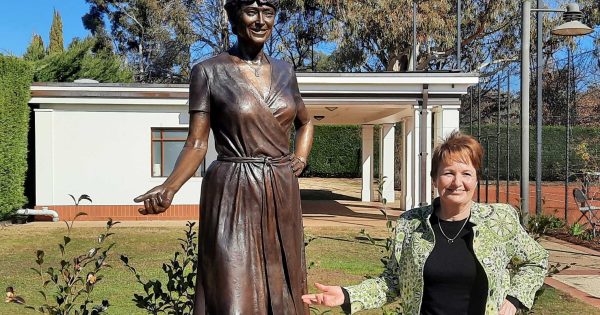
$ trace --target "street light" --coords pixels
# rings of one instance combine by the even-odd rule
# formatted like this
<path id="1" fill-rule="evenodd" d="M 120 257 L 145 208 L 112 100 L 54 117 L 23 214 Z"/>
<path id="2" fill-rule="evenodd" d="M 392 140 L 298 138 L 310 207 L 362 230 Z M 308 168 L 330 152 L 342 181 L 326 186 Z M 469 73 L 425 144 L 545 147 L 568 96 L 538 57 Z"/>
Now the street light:
<path id="1" fill-rule="evenodd" d="M 541 181 L 542 165 L 542 128 L 543 122 L 542 113 L 543 102 L 542 89 L 542 42 L 543 44 L 542 35 L 542 21 L 541 14 L 549 12 L 559 12 L 563 13 L 564 24 L 558 26 L 551 31 L 552 35 L 565 36 L 577 36 L 590 33 L 593 30 L 580 22 L 584 14 L 579 10 L 579 6 L 575 3 L 566 4 L 566 10 L 560 10 L 540 9 L 544 0 L 538 0 L 537 5 L 538 9 L 531 10 L 537 13 L 537 62 L 536 77 L 537 81 L 536 88 L 536 102 L 537 106 L 536 117 L 536 215 L 542 214 Z M 565 203 L 567 198 L 565 194 Z"/>
<path id="2" fill-rule="evenodd" d="M 530 76 L 529 72 L 530 62 L 530 32 L 531 30 L 530 19 L 531 12 L 562 12 L 564 23 L 553 29 L 551 33 L 555 35 L 566 36 L 576 36 L 588 34 L 593 30 L 578 21 L 583 17 L 578 5 L 574 3 L 568 3 L 565 10 L 537 9 L 531 9 L 531 0 L 523 0 L 522 5 L 521 59 L 521 113 L 520 117 L 521 137 L 521 170 L 520 189 L 521 209 L 524 220 L 527 221 L 529 214 L 529 103 L 529 98 Z M 538 155 L 536 155 L 538 174 L 541 174 L 541 158 L 540 154 L 541 150 L 541 93 L 538 89 L 538 106 L 537 115 L 538 129 L 537 134 L 538 138 L 537 143 Z M 537 89 L 541 88 L 540 62 L 538 65 L 538 84 Z M 538 40 L 538 61 L 539 63 L 541 52 L 541 41 Z M 541 36 L 540 28 L 542 28 L 538 23 L 538 36 Z M 538 179 L 540 175 L 536 176 L 536 188 L 537 190 Z"/>

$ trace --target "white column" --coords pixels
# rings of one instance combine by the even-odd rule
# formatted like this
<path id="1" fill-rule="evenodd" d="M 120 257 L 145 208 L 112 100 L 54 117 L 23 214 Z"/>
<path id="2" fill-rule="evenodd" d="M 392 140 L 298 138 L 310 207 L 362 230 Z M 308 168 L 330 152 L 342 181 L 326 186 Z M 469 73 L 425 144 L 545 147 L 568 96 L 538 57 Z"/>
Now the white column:
<path id="1" fill-rule="evenodd" d="M 460 105 L 442 105 L 444 106 L 439 106 L 434 109 L 436 118 L 435 127 L 434 139 L 436 145 L 446 138 L 450 133 L 456 130 L 459 130 L 460 116 L 459 109 L 460 111 Z"/>
<path id="2" fill-rule="evenodd" d="M 415 165 L 413 146 L 414 122 L 414 117 L 408 117 L 403 122 L 403 160 L 402 167 L 403 165 L 402 195 L 401 206 L 403 210 L 408 210 L 414 207 L 414 178 L 413 173 Z"/>
<path id="3" fill-rule="evenodd" d="M 380 130 L 380 162 L 379 167 L 382 178 L 385 177 L 385 180 L 383 184 L 383 198 L 385 198 L 387 202 L 395 202 L 394 181 L 395 183 L 394 176 L 395 144 L 394 142 L 395 138 L 395 128 L 394 124 L 382 124 Z"/>
<path id="4" fill-rule="evenodd" d="M 34 109 L 35 129 L 35 177 L 36 205 L 54 205 L 54 143 L 53 139 L 54 129 L 54 111 L 51 109 Z"/>
<path id="5" fill-rule="evenodd" d="M 418 106 L 415 106 L 415 113 L 413 117 L 414 131 L 412 136 L 413 140 L 413 153 L 414 165 L 412 174 L 413 174 L 414 187 L 413 194 L 413 207 L 417 207 L 422 202 L 431 203 L 432 186 L 430 176 L 431 166 L 432 144 L 431 140 L 432 136 L 432 120 L 431 109 L 427 109 L 425 115 L 427 115 L 427 125 L 423 127 L 426 128 L 426 148 L 427 152 L 426 161 L 426 178 L 421 178 L 420 165 L 420 134 L 422 126 L 420 124 L 420 115 L 418 110 Z M 426 194 L 426 199 L 422 201 L 420 198 L 420 193 L 421 187 L 423 180 Z"/>
<path id="6" fill-rule="evenodd" d="M 362 125 L 362 183 L 361 200 L 364 202 L 370 202 L 374 200 L 373 195 L 373 150 L 373 143 L 374 125 Z"/>

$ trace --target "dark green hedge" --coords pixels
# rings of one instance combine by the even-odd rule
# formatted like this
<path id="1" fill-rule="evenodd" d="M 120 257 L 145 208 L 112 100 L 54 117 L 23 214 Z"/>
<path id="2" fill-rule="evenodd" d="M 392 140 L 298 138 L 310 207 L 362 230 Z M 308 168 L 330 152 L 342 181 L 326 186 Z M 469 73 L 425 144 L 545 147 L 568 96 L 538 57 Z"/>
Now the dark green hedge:
<path id="1" fill-rule="evenodd" d="M 15 210 L 23 206 L 27 202 L 24 193 L 24 184 L 27 167 L 27 139 L 29 116 L 28 102 L 30 97 L 30 90 L 33 74 L 30 64 L 23 60 L 12 57 L 0 56 L 0 218 L 6 218 Z"/>
<path id="2" fill-rule="evenodd" d="M 303 176 L 336 177 L 361 177 L 361 126 L 316 126 L 315 131 L 313 148 L 309 157 L 309 164 Z M 576 173 L 586 169 L 600 171 L 600 128 L 582 127 L 572 127 L 570 161 L 570 173 Z M 544 126 L 543 131 L 542 162 L 542 180 L 547 181 L 557 181 L 564 180 L 565 168 L 565 128 L 561 126 Z M 487 152 L 484 156 L 483 175 L 488 172 L 490 179 L 496 179 L 496 125 L 482 125 L 481 142 Z M 520 130 L 518 126 L 511 126 L 510 131 L 509 147 L 510 151 L 510 162 L 508 171 L 512 180 L 518 180 L 520 176 Z M 499 157 L 500 180 L 505 180 L 507 175 L 507 149 L 506 126 L 500 127 Z M 530 156 L 529 160 L 531 179 L 535 179 L 535 126 L 530 126 Z M 591 163 L 585 163 L 576 151 L 577 146 L 583 143 L 587 143 L 587 150 L 590 155 Z M 376 175 L 378 164 L 378 133 L 375 129 L 374 162 Z M 463 128 L 463 132 L 468 133 L 469 128 Z"/>
<path id="3" fill-rule="evenodd" d="M 361 166 L 361 139 L 360 126 L 315 126 L 314 138 L 312 151 L 309 156 L 309 162 L 303 176 L 314 177 L 356 177 L 360 176 Z"/>
<path id="4" fill-rule="evenodd" d="M 586 127 L 577 127 L 572 127 L 570 151 L 570 173 L 576 173 L 586 170 L 598 170 L 600 159 L 600 128 Z M 565 126 L 544 126 L 542 133 L 542 181 L 559 181 L 565 179 Z M 480 141 L 486 150 L 484 157 L 484 163 L 482 172 L 485 178 L 486 169 L 489 173 L 489 178 L 495 179 L 497 175 L 496 170 L 497 145 L 496 141 L 497 129 L 495 125 L 482 126 L 481 137 Z M 520 178 L 521 162 L 520 145 L 520 130 L 518 126 L 510 127 L 510 138 L 508 147 L 510 154 L 509 172 L 511 181 Z M 506 126 L 502 126 L 500 130 L 499 155 L 500 179 L 506 179 L 507 169 L 507 147 Z M 531 180 L 535 179 L 535 167 L 536 149 L 535 126 L 530 126 L 530 150 L 529 163 Z M 591 162 L 586 163 L 577 152 L 576 147 L 583 143 L 587 143 L 587 151 L 590 155 Z M 463 128 L 463 131 L 468 132 L 468 128 Z"/>

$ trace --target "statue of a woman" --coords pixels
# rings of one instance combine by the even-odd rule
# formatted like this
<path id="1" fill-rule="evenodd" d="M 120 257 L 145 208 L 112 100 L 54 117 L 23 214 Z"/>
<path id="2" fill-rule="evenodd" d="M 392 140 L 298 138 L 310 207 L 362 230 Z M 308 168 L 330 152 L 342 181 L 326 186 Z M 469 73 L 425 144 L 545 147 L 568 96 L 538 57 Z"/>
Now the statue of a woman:
<path id="1" fill-rule="evenodd" d="M 237 44 L 228 51 L 193 66 L 191 78 L 189 104 L 190 118 L 189 135 L 173 171 L 163 184 L 136 198 L 136 202 L 145 202 L 141 214 L 154 214 L 164 212 L 170 205 L 174 195 L 198 168 L 206 153 L 209 130 L 213 131 L 218 159 L 210 165 L 203 180 L 200 205 L 199 252 L 196 299 L 194 314 L 307 314 L 308 310 L 300 298 L 306 291 L 306 280 L 301 205 L 297 178 L 306 165 L 306 160 L 312 145 L 313 127 L 299 92 L 293 67 L 286 63 L 263 54 L 263 46 L 271 35 L 279 0 L 227 0 L 225 6 L 233 32 L 237 37 Z M 289 139 L 292 124 L 296 129 L 295 152 L 290 154 Z"/>

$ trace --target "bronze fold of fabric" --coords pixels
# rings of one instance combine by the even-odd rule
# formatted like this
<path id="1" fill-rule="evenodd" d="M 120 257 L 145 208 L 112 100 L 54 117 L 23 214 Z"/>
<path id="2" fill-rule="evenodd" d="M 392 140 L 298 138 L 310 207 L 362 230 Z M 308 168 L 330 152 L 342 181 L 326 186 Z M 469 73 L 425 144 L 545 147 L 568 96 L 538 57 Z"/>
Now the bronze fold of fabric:
<path id="1" fill-rule="evenodd" d="M 261 229 L 263 254 L 264 258 L 268 292 L 270 297 L 270 307 L 271 311 L 289 309 L 291 305 L 286 305 L 284 301 L 293 301 L 295 305 L 297 303 L 302 303 L 292 296 L 291 289 L 289 282 L 288 271 L 281 268 L 285 262 L 285 255 L 281 240 L 282 236 L 276 218 L 279 217 L 277 210 L 279 201 L 283 196 L 279 196 L 275 187 L 277 187 L 276 176 L 273 176 L 273 167 L 290 167 L 291 155 L 274 158 L 270 157 L 218 157 L 217 160 L 222 162 L 243 163 L 251 163 L 260 164 L 264 181 L 264 189 L 262 197 L 262 214 Z"/>
<path id="2" fill-rule="evenodd" d="M 304 256 L 291 249 L 298 249 L 297 232 L 286 227 L 282 222 L 295 221 L 289 214 L 289 201 L 290 195 L 288 191 L 289 183 L 281 182 L 281 173 L 291 173 L 291 155 L 278 157 L 231 157 L 219 156 L 216 162 L 222 164 L 220 168 L 232 168 L 246 170 L 246 175 L 236 176 L 242 179 L 249 178 L 254 182 L 259 203 L 256 208 L 260 213 L 253 214 L 243 213 L 236 217 L 248 215 L 261 218 L 254 228 L 260 231 L 248 231 L 248 240 L 239 239 L 229 243 L 231 247 L 229 252 L 235 258 L 236 242 L 244 242 L 243 248 L 247 251 L 253 245 L 257 249 L 245 254 L 255 257 L 248 260 L 253 261 L 249 269 L 240 262 L 239 270 L 230 270 L 237 267 L 230 261 L 221 261 L 221 266 L 212 266 L 208 269 L 231 269 L 226 272 L 245 276 L 237 278 L 239 282 L 230 285 L 239 285 L 238 290 L 256 290 L 255 294 L 244 294 L 240 292 L 241 296 L 254 296 L 255 300 L 244 298 L 212 295 L 208 290 L 214 289 L 221 292 L 227 292 L 219 289 L 227 279 L 213 277 L 221 272 L 206 275 L 201 281 L 205 283 L 198 293 L 205 295 L 211 302 L 205 304 L 219 304 L 219 312 L 226 311 L 222 314 L 245 314 L 250 311 L 254 314 L 306 314 L 305 307 L 300 298 L 306 286 L 303 276 L 296 274 L 293 270 L 304 270 Z M 208 248 L 204 253 L 211 256 L 212 249 Z M 205 314 L 217 314 L 206 308 Z M 264 265 L 257 265 L 256 261 L 263 261 Z M 253 211 L 249 208 L 240 211 Z M 230 236 L 224 233 L 225 238 Z M 222 306 L 229 303 L 227 307 Z"/>

